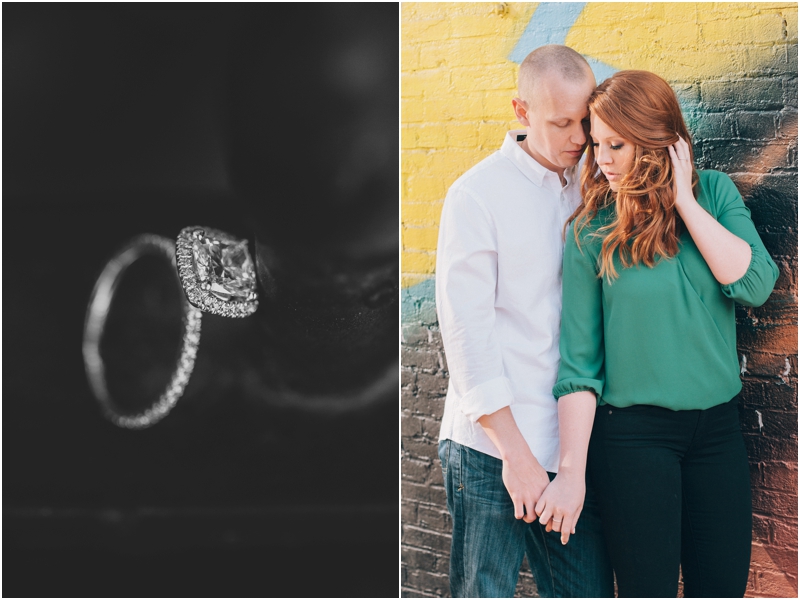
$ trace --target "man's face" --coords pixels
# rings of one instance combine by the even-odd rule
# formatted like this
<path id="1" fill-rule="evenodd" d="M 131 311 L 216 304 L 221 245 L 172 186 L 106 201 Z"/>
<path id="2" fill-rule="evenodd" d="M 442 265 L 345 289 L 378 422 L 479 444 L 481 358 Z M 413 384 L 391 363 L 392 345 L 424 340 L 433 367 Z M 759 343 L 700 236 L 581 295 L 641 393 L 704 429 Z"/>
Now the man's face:
<path id="1" fill-rule="evenodd" d="M 561 175 L 565 169 L 577 164 L 584 152 L 588 139 L 589 117 L 587 102 L 595 86 L 594 80 L 589 76 L 579 81 L 566 81 L 557 74 L 547 74 L 538 81 L 533 92 L 533 98 L 527 102 L 515 99 L 513 103 L 518 120 L 526 127 L 527 136 L 522 145 L 523 149 L 544 167 Z"/>

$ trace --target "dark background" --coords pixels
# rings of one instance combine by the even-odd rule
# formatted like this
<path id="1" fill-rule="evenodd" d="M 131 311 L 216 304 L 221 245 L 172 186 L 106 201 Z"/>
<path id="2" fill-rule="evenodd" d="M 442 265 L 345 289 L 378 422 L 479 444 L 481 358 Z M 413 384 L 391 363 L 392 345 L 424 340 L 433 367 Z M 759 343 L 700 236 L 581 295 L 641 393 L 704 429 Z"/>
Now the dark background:
<path id="1" fill-rule="evenodd" d="M 199 5 L 123 4 L 55 5 L 3 4 L 3 352 L 3 596 L 397 596 L 398 584 L 397 386 L 385 378 L 397 364 L 397 287 L 398 5 Z M 86 384 L 80 349 L 85 309 L 96 277 L 114 251 L 135 234 L 149 232 L 174 237 L 183 226 L 208 225 L 254 239 L 262 277 L 265 256 L 272 257 L 277 290 L 262 291 L 261 315 L 235 321 L 205 315 L 198 364 L 182 400 L 164 421 L 144 431 L 121 430 L 104 419 Z M 142 345 L 169 341 L 178 314 L 175 292 L 141 263 L 115 311 L 143 322 Z M 146 382 L 118 381 L 117 386 L 144 386 L 170 374 L 161 357 L 131 354 L 129 373 L 147 373 Z M 347 408 L 347 397 L 360 397 L 359 406 Z M 270 319 L 269 314 L 291 314 L 296 319 Z"/>

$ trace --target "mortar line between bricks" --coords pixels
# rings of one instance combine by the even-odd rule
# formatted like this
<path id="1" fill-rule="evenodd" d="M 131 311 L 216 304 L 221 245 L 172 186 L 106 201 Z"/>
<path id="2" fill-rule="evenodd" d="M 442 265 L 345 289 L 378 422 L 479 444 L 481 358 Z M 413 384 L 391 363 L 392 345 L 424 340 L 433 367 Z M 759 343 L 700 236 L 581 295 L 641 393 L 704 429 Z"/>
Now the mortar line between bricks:
<path id="1" fill-rule="evenodd" d="M 405 591 L 411 593 L 413 593 L 421 597 L 435 598 L 439 596 L 428 594 L 415 588 L 401 587 L 401 592 Z"/>
<path id="2" fill-rule="evenodd" d="M 418 531 L 422 532 L 431 533 L 437 536 L 446 537 L 451 537 L 451 535 L 444 533 L 435 531 L 422 527 L 410 524 L 405 524 L 404 527 L 410 530 Z"/>
<path id="3" fill-rule="evenodd" d="M 437 551 L 433 549 L 426 548 L 422 548 L 405 543 L 401 543 L 401 549 L 414 550 L 419 550 L 436 557 L 437 558 L 445 558 L 451 555 L 448 553 L 444 553 Z"/>

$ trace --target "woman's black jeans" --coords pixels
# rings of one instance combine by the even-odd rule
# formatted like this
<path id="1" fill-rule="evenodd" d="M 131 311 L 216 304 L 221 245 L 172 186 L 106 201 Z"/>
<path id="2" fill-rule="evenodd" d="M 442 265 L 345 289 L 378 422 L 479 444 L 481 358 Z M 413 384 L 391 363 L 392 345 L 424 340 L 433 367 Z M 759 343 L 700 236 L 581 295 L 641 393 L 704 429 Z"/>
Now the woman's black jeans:
<path id="1" fill-rule="evenodd" d="M 619 597 L 676 597 L 680 566 L 683 576 L 685 597 L 743 597 L 748 576 L 751 546 L 752 512 L 748 461 L 740 429 L 737 404 L 735 400 L 706 410 L 674 411 L 659 407 L 640 405 L 620 409 L 609 405 L 598 406 L 590 444 L 588 468 L 597 491 L 608 550 L 617 579 Z"/>

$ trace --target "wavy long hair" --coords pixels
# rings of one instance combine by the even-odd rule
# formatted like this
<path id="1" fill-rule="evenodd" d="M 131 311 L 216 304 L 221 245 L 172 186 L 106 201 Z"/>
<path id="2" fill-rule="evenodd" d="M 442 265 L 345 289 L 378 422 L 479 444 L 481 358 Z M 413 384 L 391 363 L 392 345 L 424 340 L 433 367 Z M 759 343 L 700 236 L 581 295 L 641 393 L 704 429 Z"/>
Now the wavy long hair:
<path id="1" fill-rule="evenodd" d="M 589 99 L 589 111 L 636 147 L 631 170 L 622 178 L 617 193 L 612 191 L 607 180 L 598 167 L 593 145 L 589 143 L 587 157 L 581 176 L 582 202 L 566 224 L 575 221 L 574 232 L 579 244 L 579 232 L 596 217 L 599 210 L 613 203 L 616 209 L 614 218 L 596 231 L 595 235 L 604 238 L 601 247 L 599 277 L 606 277 L 609 283 L 618 277 L 613 261 L 614 253 L 618 253 L 622 266 L 627 267 L 641 263 L 653 267 L 658 257 L 671 258 L 678 252 L 678 240 L 683 226 L 674 206 L 673 169 L 668 146 L 677 142 L 679 135 L 689 144 L 691 159 L 694 164 L 691 136 L 685 124 L 676 95 L 667 82 L 654 73 L 638 70 L 619 71 L 598 86 Z M 697 172 L 693 169 L 692 186 L 696 196 Z"/>

